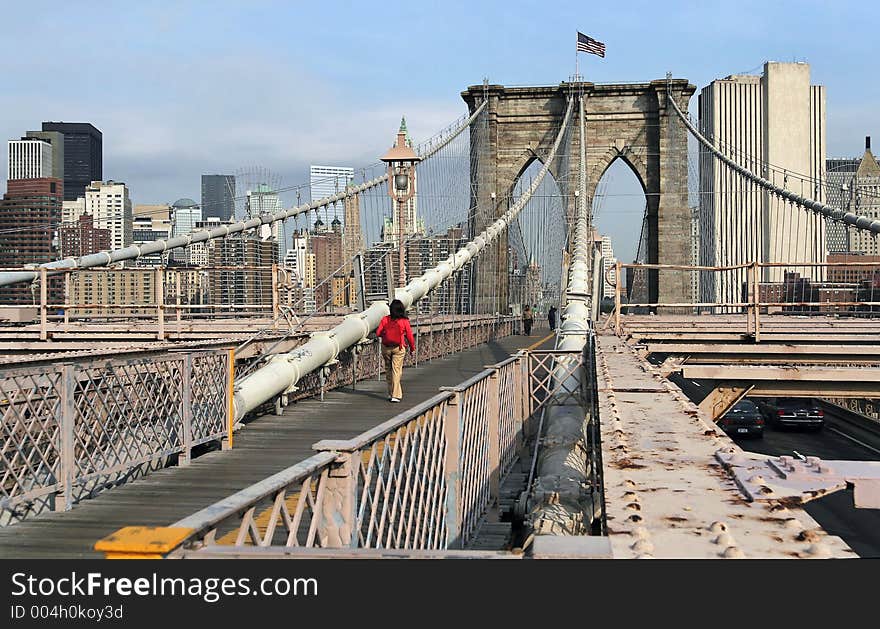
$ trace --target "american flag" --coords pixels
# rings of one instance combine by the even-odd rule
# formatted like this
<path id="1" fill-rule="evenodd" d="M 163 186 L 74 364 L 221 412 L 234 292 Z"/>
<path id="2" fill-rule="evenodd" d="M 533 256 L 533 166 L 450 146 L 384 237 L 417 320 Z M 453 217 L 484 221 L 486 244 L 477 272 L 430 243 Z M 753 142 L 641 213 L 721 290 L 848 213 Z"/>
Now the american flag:
<path id="1" fill-rule="evenodd" d="M 594 54 L 604 58 L 605 54 L 605 44 L 594 39 L 579 32 L 577 32 L 577 52 L 584 52 Z"/>

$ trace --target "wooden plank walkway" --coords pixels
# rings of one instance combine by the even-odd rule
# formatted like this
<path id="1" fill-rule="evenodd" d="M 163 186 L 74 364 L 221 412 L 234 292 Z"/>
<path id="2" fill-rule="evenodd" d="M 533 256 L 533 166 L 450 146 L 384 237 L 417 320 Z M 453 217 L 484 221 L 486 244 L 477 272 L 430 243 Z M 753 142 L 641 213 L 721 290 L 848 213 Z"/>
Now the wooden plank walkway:
<path id="1" fill-rule="evenodd" d="M 545 329 L 534 329 L 532 335 L 507 337 L 449 357 L 404 369 L 404 401 L 401 405 L 387 402 L 384 379 L 359 382 L 356 390 L 340 388 L 326 394 L 323 402 L 317 399 L 303 400 L 287 408 L 282 416 L 268 415 L 251 422 L 235 435 L 234 450 L 209 452 L 195 459 L 186 467 L 169 467 L 81 502 L 68 512 L 46 513 L 0 530 L 0 558 L 83 558 L 101 556 L 92 549 L 94 542 L 126 525 L 165 526 L 312 455 L 311 445 L 322 439 L 348 439 L 435 395 L 440 387 L 458 384 L 520 349 L 535 345 L 550 332 Z"/>

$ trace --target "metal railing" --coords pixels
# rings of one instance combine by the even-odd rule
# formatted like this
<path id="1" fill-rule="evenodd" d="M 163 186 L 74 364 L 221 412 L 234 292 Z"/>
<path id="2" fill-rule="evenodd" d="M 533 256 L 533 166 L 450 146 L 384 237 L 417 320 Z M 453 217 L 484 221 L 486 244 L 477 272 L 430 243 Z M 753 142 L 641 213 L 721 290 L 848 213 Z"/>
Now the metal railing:
<path id="1" fill-rule="evenodd" d="M 304 289 L 291 283 L 289 270 L 277 264 L 267 265 L 177 267 L 170 266 L 78 269 L 58 269 L 52 273 L 46 268 L 39 269 L 38 290 L 34 290 L 32 303 L 0 303 L 0 318 L 9 310 L 32 311 L 39 324 L 40 340 L 48 340 L 54 332 L 66 332 L 72 322 L 122 320 L 154 325 L 157 340 L 164 340 L 172 333 L 181 334 L 190 323 L 220 318 L 271 318 L 270 331 L 291 327 L 294 314 L 348 314 L 352 307 L 327 304 L 306 308 L 305 295 L 321 286 Z M 0 272 L 20 272 L 27 268 L 0 268 Z"/>
<path id="2" fill-rule="evenodd" d="M 525 417 L 523 356 L 519 355 L 489 368 L 459 386 L 448 388 L 431 399 L 350 440 L 321 441 L 313 446 L 318 454 L 172 525 L 193 530 L 181 549 L 190 550 L 214 545 L 343 548 L 442 549 L 461 547 L 469 540 L 492 501 L 497 499 L 501 475 L 512 466 Z"/>
<path id="3" fill-rule="evenodd" d="M 499 338 L 503 338 L 513 334 L 516 317 L 507 315 L 456 315 L 433 321 L 413 322 L 412 326 L 416 342 L 416 351 L 407 353 L 404 362 L 406 366 L 413 366 L 472 348 Z M 356 386 L 357 382 L 381 375 L 385 371 L 379 341 L 372 339 L 344 351 L 337 357 L 336 362 L 306 375 L 298 382 L 296 391 L 282 394 L 281 407 L 294 401 L 323 394 L 327 391 L 343 386 Z M 284 351 L 289 351 L 307 342 L 311 337 L 304 335 L 298 339 L 291 339 L 291 345 Z M 236 378 L 244 371 L 250 371 L 249 365 L 238 364 Z"/>
<path id="4" fill-rule="evenodd" d="M 696 266 L 657 264 L 617 263 L 616 268 L 613 318 L 616 334 L 622 334 L 622 316 L 660 309 L 673 314 L 743 314 L 749 333 L 760 340 L 762 315 L 784 314 L 801 315 L 824 315 L 875 318 L 880 317 L 880 261 L 861 262 L 854 255 L 851 260 L 823 262 L 753 262 L 728 266 Z M 690 297 L 679 301 L 651 299 L 649 286 L 665 283 Z M 632 285 L 627 287 L 628 299 L 623 293 L 623 269 L 631 270 L 627 275 Z"/>
<path id="5" fill-rule="evenodd" d="M 351 439 L 319 441 L 313 447 L 317 454 L 170 525 L 174 531 L 187 531 L 167 556 L 180 557 L 232 547 L 241 555 L 258 548 L 315 549 L 389 549 L 413 551 L 462 549 L 472 540 L 488 511 L 499 498 L 501 482 L 513 468 L 521 452 L 531 417 L 565 385 L 551 385 L 546 378 L 555 354 L 543 352 L 537 358 L 524 351 L 486 369 L 458 386 L 443 388 L 438 395 Z M 563 352 L 561 359 L 573 361 L 578 369 L 583 364 L 576 352 Z"/>
<path id="6" fill-rule="evenodd" d="M 188 462 L 192 448 L 209 441 L 222 439 L 228 433 L 229 386 L 228 379 L 231 355 L 222 350 L 109 360 L 105 359 L 36 367 L 0 370 L 0 409 L 2 437 L 0 444 L 0 524 L 5 525 L 48 509 L 69 510 L 78 499 L 164 463 L 175 454 L 181 464 Z"/>

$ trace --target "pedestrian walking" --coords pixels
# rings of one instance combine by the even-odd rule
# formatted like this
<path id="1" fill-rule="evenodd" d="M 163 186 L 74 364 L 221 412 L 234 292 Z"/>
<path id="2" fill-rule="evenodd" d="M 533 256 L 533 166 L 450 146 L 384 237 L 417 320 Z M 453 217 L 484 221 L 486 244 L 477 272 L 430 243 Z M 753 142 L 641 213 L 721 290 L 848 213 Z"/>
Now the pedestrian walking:
<path id="1" fill-rule="evenodd" d="M 548 320 L 550 331 L 555 330 L 556 322 L 557 310 L 555 306 L 551 306 L 548 312 Z"/>
<path id="2" fill-rule="evenodd" d="M 533 321 L 534 319 L 533 312 L 530 306 L 526 305 L 523 310 L 522 320 L 523 322 L 524 334 L 530 337 Z"/>
<path id="3" fill-rule="evenodd" d="M 411 326 L 403 304 L 400 300 L 394 299 L 389 306 L 390 314 L 382 318 L 376 333 L 382 344 L 381 351 L 385 364 L 386 380 L 388 386 L 389 402 L 398 403 L 402 398 L 401 380 L 407 344 L 411 351 L 415 351 L 415 342 Z"/>

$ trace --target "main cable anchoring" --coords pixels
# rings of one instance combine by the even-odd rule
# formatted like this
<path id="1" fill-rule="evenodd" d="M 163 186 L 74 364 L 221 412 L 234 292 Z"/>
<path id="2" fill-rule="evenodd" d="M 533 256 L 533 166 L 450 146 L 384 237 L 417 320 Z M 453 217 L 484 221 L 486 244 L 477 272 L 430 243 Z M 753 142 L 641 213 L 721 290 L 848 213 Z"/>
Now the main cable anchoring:
<path id="1" fill-rule="evenodd" d="M 822 203 L 777 186 L 771 182 L 753 173 L 725 155 L 709 140 L 697 130 L 679 108 L 670 90 L 667 87 L 667 100 L 690 133 L 719 160 L 734 171 L 766 190 L 808 210 L 812 211 L 832 220 L 842 222 L 862 230 L 880 233 L 880 220 L 876 220 L 837 208 L 832 207 Z"/>

